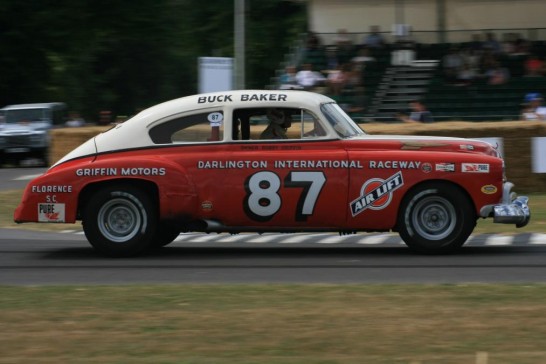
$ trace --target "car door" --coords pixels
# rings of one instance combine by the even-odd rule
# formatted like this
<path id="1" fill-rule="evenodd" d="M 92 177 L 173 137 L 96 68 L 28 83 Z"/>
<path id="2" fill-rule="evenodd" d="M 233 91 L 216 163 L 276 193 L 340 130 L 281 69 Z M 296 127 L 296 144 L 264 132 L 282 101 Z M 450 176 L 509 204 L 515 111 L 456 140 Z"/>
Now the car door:
<path id="1" fill-rule="evenodd" d="M 244 116 L 234 113 L 232 134 L 234 141 L 225 145 L 222 150 L 206 156 L 197 161 L 197 165 L 202 167 L 196 173 L 208 175 L 209 187 L 199 186 L 199 190 L 207 189 L 206 200 L 211 210 L 204 214 L 229 226 L 242 226 L 258 229 L 272 229 L 277 230 L 304 229 L 324 230 L 342 228 L 346 218 L 347 185 L 350 168 L 345 150 L 339 148 L 339 141 L 316 137 L 309 137 L 313 123 L 307 124 L 314 118 L 311 113 L 293 109 L 280 111 L 294 113 L 294 119 L 286 131 L 286 139 L 273 139 L 274 133 L 264 137 L 264 130 L 268 128 L 267 110 L 259 109 L 247 110 Z"/>

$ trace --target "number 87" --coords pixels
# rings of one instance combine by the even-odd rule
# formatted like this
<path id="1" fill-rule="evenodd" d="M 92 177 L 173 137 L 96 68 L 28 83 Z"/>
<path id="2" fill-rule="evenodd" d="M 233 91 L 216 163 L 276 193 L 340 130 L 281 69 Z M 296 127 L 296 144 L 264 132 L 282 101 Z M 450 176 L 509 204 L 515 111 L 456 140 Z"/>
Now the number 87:
<path id="1" fill-rule="evenodd" d="M 250 176 L 245 182 L 245 189 L 247 193 L 243 202 L 243 206 L 246 214 L 253 220 L 262 222 L 270 220 L 282 207 L 282 201 L 281 197 L 278 193 L 281 187 L 281 181 L 278 175 L 270 171 L 260 171 Z M 294 172 L 289 172 L 284 181 L 285 188 L 303 188 L 302 192 L 298 201 L 295 216 L 295 221 L 306 221 L 307 217 L 313 214 L 314 208 L 326 180 L 323 172 L 311 171 L 298 171 Z"/>

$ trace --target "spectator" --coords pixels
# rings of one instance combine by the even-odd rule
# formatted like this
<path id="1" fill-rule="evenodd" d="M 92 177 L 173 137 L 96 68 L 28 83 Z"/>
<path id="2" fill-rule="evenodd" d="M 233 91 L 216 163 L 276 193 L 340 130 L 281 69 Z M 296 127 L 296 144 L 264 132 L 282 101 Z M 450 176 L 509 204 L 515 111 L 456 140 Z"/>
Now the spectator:
<path id="1" fill-rule="evenodd" d="M 409 115 L 403 113 L 399 113 L 398 116 L 399 120 L 409 123 L 419 123 L 417 122 L 425 123 L 429 123 L 433 122 L 433 118 L 431 112 L 427 110 L 425 105 L 419 100 L 412 100 L 409 104 L 411 111 Z"/>
<path id="2" fill-rule="evenodd" d="M 326 64 L 327 70 L 334 70 L 338 68 L 339 64 L 339 62 L 337 52 L 337 47 L 335 46 L 330 46 L 326 48 Z"/>
<path id="3" fill-rule="evenodd" d="M 353 47 L 353 43 L 351 38 L 346 29 L 339 29 L 337 35 L 334 39 L 335 44 L 337 48 L 337 55 L 339 63 L 343 64 L 349 62 L 354 52 Z"/>
<path id="4" fill-rule="evenodd" d="M 463 58 L 456 47 L 452 47 L 447 54 L 443 57 L 442 62 L 443 69 L 445 81 L 448 83 L 454 83 L 460 70 L 464 64 Z"/>
<path id="5" fill-rule="evenodd" d="M 99 112 L 99 125 L 107 125 L 111 123 L 112 121 L 112 115 L 111 111 L 107 110 L 105 110 Z"/>
<path id="6" fill-rule="evenodd" d="M 311 90 L 314 88 L 323 84 L 326 78 L 319 72 L 313 71 L 313 67 L 311 63 L 307 63 L 303 65 L 303 69 L 296 74 L 296 78 L 297 84 L 306 90 Z"/>
<path id="7" fill-rule="evenodd" d="M 491 66 L 486 72 L 486 76 L 488 80 L 487 83 L 490 85 L 501 85 L 506 83 L 510 77 L 508 69 L 502 67 L 498 61 L 495 61 Z"/>
<path id="8" fill-rule="evenodd" d="M 65 124 L 68 127 L 80 127 L 86 124 L 85 123 L 85 122 L 77 112 L 71 112 L 69 115 L 69 117 Z"/>
<path id="9" fill-rule="evenodd" d="M 525 72 L 525 76 L 530 77 L 540 77 L 544 75 L 544 72 L 545 68 L 544 63 L 538 56 L 534 55 L 529 55 L 529 56 L 525 62 L 524 65 Z"/>
<path id="10" fill-rule="evenodd" d="M 521 120 L 536 121 L 546 121 L 546 107 L 542 106 L 542 94 L 533 92 L 526 94 L 524 101 L 524 106 L 521 115 Z"/>
<path id="11" fill-rule="evenodd" d="M 367 63 L 376 61 L 377 60 L 373 57 L 369 56 L 369 49 L 367 48 L 361 48 L 358 52 L 356 56 L 351 59 L 351 61 L 356 69 L 360 70 L 360 71 L 364 70 Z"/>
<path id="12" fill-rule="evenodd" d="M 351 115 L 363 113 L 366 109 L 367 99 L 365 94 L 365 90 L 363 86 L 359 86 L 355 88 L 355 92 L 349 104 L 347 104 L 344 110 Z"/>
<path id="13" fill-rule="evenodd" d="M 472 36 L 471 40 L 468 45 L 468 47 L 472 50 L 476 52 L 481 52 L 483 49 L 483 43 L 481 39 L 481 35 L 477 33 L 476 34 L 472 34 Z"/>
<path id="14" fill-rule="evenodd" d="M 322 47 L 322 43 L 320 39 L 316 33 L 312 32 L 308 32 L 306 43 L 306 50 L 310 50 L 313 51 L 318 50 Z"/>
<path id="15" fill-rule="evenodd" d="M 302 87 L 297 84 L 296 75 L 296 67 L 291 65 L 286 67 L 285 72 L 285 73 L 280 76 L 279 79 L 280 87 L 278 87 L 282 90 L 297 89 L 301 89 Z"/>
<path id="16" fill-rule="evenodd" d="M 329 92 L 335 95 L 340 95 L 343 89 L 348 82 L 349 72 L 349 68 L 347 64 L 343 64 L 345 65 L 340 66 L 335 70 L 330 70 L 326 82 Z"/>
<path id="17" fill-rule="evenodd" d="M 334 42 L 337 46 L 339 49 L 346 50 L 346 49 L 351 50 L 353 46 L 353 43 L 346 29 L 339 29 L 335 38 L 334 37 Z"/>
<path id="18" fill-rule="evenodd" d="M 463 61 L 463 65 L 468 64 L 471 69 L 476 72 L 478 72 L 479 65 L 481 60 L 481 56 L 478 51 L 475 50 L 469 47 L 466 47 L 461 50 L 460 55 L 462 57 Z"/>
<path id="19" fill-rule="evenodd" d="M 494 33 L 490 32 L 486 33 L 486 39 L 483 44 L 483 48 L 486 50 L 490 50 L 493 54 L 497 54 L 502 52 L 502 48 L 501 44 L 497 41 Z"/>
<path id="20" fill-rule="evenodd" d="M 385 46 L 385 42 L 383 37 L 382 36 L 379 32 L 380 30 L 379 26 L 370 26 L 370 32 L 365 39 L 363 45 L 368 48 L 382 48 Z"/>
<path id="21" fill-rule="evenodd" d="M 456 85 L 461 86 L 468 86 L 472 84 L 477 76 L 477 75 L 474 69 L 467 63 L 465 63 L 461 69 L 459 71 L 457 75 L 457 80 Z"/>

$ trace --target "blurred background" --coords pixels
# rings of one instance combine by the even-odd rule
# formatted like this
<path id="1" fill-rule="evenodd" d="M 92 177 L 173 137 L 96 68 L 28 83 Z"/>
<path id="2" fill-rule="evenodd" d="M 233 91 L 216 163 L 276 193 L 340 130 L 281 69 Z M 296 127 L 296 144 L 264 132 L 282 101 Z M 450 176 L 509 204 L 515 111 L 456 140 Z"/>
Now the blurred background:
<path id="1" fill-rule="evenodd" d="M 107 110 L 113 115 L 133 115 L 138 111 L 157 103 L 197 92 L 198 57 L 234 57 L 234 2 L 222 0 L 165 0 L 115 1 L 93 0 L 63 1 L 36 1 L 2 0 L 0 8 L 0 105 L 45 102 L 64 102 L 70 110 L 77 111 L 87 122 L 98 122 L 100 111 Z M 247 51 L 246 70 L 246 88 L 262 88 L 267 84 L 293 40 L 306 30 L 306 3 L 274 0 L 246 0 L 246 47 Z"/>
<path id="2" fill-rule="evenodd" d="M 412 113 L 411 101 L 418 100 L 431 112 L 435 121 L 499 121 L 546 118 L 546 109 L 538 109 L 546 88 L 546 28 L 543 20 L 546 4 L 543 0 L 383 0 L 209 0 L 141 0 L 136 2 L 95 0 L 65 1 L 31 1 L 1 0 L 0 15 L 0 105 L 46 102 L 61 102 L 88 123 L 106 124 L 111 121 L 122 121 L 141 110 L 159 102 L 199 92 L 199 60 L 202 56 L 234 59 L 234 77 L 242 76 L 233 88 L 302 88 L 330 95 L 358 122 L 399 122 L 404 113 Z"/>

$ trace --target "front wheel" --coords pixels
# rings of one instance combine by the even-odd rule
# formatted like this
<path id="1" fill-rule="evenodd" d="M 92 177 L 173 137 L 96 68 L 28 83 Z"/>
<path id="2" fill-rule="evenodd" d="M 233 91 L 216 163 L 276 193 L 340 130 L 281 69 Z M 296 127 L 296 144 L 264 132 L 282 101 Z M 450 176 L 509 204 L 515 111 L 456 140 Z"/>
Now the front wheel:
<path id="1" fill-rule="evenodd" d="M 410 248 L 423 253 L 434 254 L 451 252 L 464 244 L 475 227 L 477 218 L 472 204 L 467 195 L 455 186 L 442 184 L 430 184 L 419 187 L 407 194 L 402 203 L 398 219 L 398 228 L 401 237 Z"/>
<path id="2" fill-rule="evenodd" d="M 83 208 L 82 219 L 83 228 L 86 236 L 91 245 L 98 251 L 103 254 L 114 257 L 120 257 L 136 255 L 149 247 L 156 231 L 157 223 L 157 213 L 152 199 L 140 189 L 125 185 L 120 185 L 103 188 L 93 194 Z"/>

